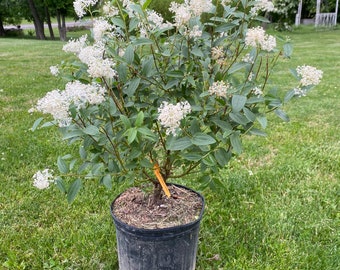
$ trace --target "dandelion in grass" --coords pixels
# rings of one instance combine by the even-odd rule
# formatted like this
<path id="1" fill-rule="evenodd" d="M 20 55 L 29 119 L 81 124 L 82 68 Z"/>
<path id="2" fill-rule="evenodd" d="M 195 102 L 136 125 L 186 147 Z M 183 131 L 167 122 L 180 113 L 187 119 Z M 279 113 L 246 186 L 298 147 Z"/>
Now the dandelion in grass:
<path id="1" fill-rule="evenodd" d="M 158 119 L 159 120 L 161 125 L 167 129 L 166 132 L 167 135 L 172 134 L 175 136 L 177 135 L 177 132 L 180 126 L 180 122 L 187 114 L 191 112 L 191 108 L 190 104 L 186 101 L 177 103 L 176 105 L 167 103 L 169 102 L 163 101 L 161 105 L 158 109 L 159 114 Z"/>
<path id="2" fill-rule="evenodd" d="M 306 65 L 302 65 L 304 66 L 298 66 L 296 70 L 298 75 L 300 78 L 300 82 L 302 86 L 307 86 L 314 85 L 314 86 L 319 84 L 322 78 L 323 73 L 322 71 L 317 69 L 314 67 Z"/>
<path id="3" fill-rule="evenodd" d="M 46 170 L 36 172 L 33 177 L 33 186 L 34 186 L 39 189 L 44 189 L 49 188 L 50 184 L 54 182 L 53 171 L 48 169 L 44 169 Z"/>

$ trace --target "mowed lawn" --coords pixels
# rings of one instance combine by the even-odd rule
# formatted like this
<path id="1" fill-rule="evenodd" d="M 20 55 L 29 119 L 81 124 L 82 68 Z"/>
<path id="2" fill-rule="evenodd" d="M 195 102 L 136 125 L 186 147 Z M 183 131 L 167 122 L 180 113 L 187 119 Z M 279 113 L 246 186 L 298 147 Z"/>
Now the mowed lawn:
<path id="1" fill-rule="evenodd" d="M 278 84 L 283 91 L 295 87 L 295 80 L 290 74 L 289 69 L 304 64 L 314 66 L 324 71 L 323 82 L 306 97 L 296 99 L 285 108 L 291 118 L 290 123 L 284 123 L 272 115 L 267 137 L 244 137 L 244 153 L 233 160 L 221 174 L 225 187 L 215 192 L 208 189 L 202 191 L 206 199 L 206 209 L 201 228 L 197 262 L 197 270 L 241 269 L 256 269 L 260 270 L 281 269 L 340 270 L 340 71 L 340 30 L 316 30 L 311 27 L 301 27 L 292 32 L 274 33 L 284 37 L 289 36 L 295 46 L 292 60 L 282 60 L 270 82 Z M 88 181 L 73 205 L 68 205 L 63 195 L 54 188 L 38 192 L 32 185 L 32 176 L 36 171 L 48 167 L 56 170 L 56 160 L 58 156 L 75 150 L 60 139 L 55 129 L 42 129 L 31 133 L 30 129 L 38 115 L 31 115 L 27 112 L 44 93 L 53 89 L 63 89 L 63 82 L 50 74 L 49 67 L 73 57 L 62 52 L 63 43 L 58 41 L 40 41 L 25 39 L 0 39 L 0 265 L 0 269 L 118 269 L 115 233 L 109 210 L 110 203 L 125 187 L 121 186 L 108 190 L 103 187 L 98 189 L 95 180 Z M 193 180 L 184 184 L 190 187 L 199 189 L 199 184 Z"/>

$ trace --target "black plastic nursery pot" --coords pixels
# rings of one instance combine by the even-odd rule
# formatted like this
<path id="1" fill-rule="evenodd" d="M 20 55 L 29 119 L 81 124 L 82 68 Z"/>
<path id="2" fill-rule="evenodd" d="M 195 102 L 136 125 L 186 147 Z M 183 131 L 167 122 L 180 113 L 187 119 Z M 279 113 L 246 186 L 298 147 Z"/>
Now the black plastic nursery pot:
<path id="1" fill-rule="evenodd" d="M 199 218 L 193 222 L 183 225 L 159 229 L 143 229 L 128 225 L 117 218 L 113 213 L 113 206 L 116 200 L 119 196 L 114 200 L 111 206 L 111 212 L 116 228 L 117 245 L 119 265 L 120 270 L 195 270 L 199 229 L 204 210 L 204 198 L 198 193 L 188 188 L 182 186 L 176 185 L 196 193 L 202 199 L 202 209 Z"/>

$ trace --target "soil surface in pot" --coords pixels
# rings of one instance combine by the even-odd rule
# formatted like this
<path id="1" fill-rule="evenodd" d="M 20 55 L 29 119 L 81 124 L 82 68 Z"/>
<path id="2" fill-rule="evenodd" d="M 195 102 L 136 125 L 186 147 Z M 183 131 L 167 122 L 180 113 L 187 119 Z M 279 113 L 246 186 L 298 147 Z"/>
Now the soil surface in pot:
<path id="1" fill-rule="evenodd" d="M 115 201 L 113 209 L 113 214 L 119 219 L 125 223 L 135 227 L 147 229 L 159 229 L 187 224 L 193 222 L 199 218 L 202 207 L 202 200 L 197 194 L 187 189 L 170 184 L 169 188 L 171 195 L 170 199 L 163 195 L 162 201 L 154 205 L 152 198 L 152 194 L 149 194 L 138 188 L 134 187 L 127 190 L 120 195 Z"/>

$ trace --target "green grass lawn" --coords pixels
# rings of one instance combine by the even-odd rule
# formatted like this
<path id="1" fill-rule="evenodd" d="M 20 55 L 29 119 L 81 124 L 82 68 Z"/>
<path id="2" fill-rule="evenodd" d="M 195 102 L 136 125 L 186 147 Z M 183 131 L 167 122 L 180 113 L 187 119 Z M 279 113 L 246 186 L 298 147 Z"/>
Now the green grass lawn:
<path id="1" fill-rule="evenodd" d="M 230 163 L 229 167 L 221 173 L 226 187 L 219 194 L 207 190 L 203 191 L 206 201 L 206 210 L 201 227 L 197 265 L 198 270 L 217 269 L 283 269 L 335 270 L 340 268 L 340 91 L 340 30 L 316 31 L 312 28 L 303 27 L 280 35 L 289 35 L 294 45 L 293 59 L 284 62 L 277 69 L 272 81 L 278 83 L 285 89 L 295 82 L 287 69 L 303 64 L 312 65 L 324 71 L 323 82 L 306 97 L 294 100 L 286 109 L 292 120 L 288 123 L 284 123 L 272 116 L 268 137 L 245 137 L 245 152 Z M 53 188 L 39 192 L 32 185 L 32 176 L 35 172 L 48 166 L 56 170 L 56 157 L 67 152 L 67 145 L 59 139 L 58 133 L 51 129 L 42 129 L 33 133 L 29 130 L 37 116 L 32 116 L 27 112 L 37 99 L 52 89 L 63 88 L 62 82 L 50 75 L 49 68 L 68 56 L 61 50 L 63 43 L 59 42 L 0 38 L 0 240 L 0 269 L 118 269 L 114 226 L 109 211 L 109 204 L 125 187 L 120 187 L 110 190 L 97 188 L 97 182 L 88 182 L 72 205 L 68 205 L 64 196 Z M 193 181 L 185 184 L 195 189 L 199 185 Z"/>

